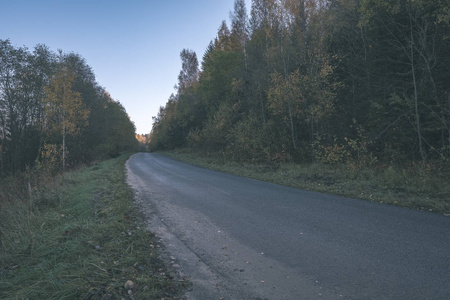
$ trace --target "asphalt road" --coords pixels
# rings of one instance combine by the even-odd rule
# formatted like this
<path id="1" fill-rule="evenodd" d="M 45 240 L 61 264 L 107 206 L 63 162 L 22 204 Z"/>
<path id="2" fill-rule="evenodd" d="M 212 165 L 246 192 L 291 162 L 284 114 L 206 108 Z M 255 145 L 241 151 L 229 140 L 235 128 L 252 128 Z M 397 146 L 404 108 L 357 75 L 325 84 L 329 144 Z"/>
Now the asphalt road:
<path id="1" fill-rule="evenodd" d="M 147 215 L 150 229 L 157 233 L 166 247 L 172 264 L 194 283 L 186 298 L 194 299 L 450 299 L 450 217 L 341 197 L 299 190 L 200 168 L 176 161 L 157 154 L 141 153 L 132 156 L 128 162 L 128 181 L 136 193 L 136 202 Z"/>

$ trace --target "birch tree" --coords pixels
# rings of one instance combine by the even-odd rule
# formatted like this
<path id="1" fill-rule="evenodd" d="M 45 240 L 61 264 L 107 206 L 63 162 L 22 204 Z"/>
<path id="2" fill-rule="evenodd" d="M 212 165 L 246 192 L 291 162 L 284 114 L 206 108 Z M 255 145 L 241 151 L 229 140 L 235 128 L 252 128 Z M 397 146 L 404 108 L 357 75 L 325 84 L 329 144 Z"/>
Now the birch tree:
<path id="1" fill-rule="evenodd" d="M 199 71 L 198 67 L 199 65 L 196 53 L 192 50 L 187 49 L 183 49 L 180 54 L 180 56 L 182 63 L 182 68 L 179 74 L 178 79 L 178 94 L 180 95 L 187 92 L 191 88 L 198 82 Z"/>
<path id="2" fill-rule="evenodd" d="M 61 139 L 62 167 L 64 169 L 66 165 L 66 158 L 67 154 L 66 145 L 66 139 L 68 135 L 75 136 L 79 134 L 81 128 L 87 124 L 87 119 L 89 115 L 89 111 L 83 107 L 80 93 L 76 92 L 71 88 L 75 78 L 75 74 L 64 63 L 60 63 L 58 71 L 51 80 L 49 85 L 45 89 L 46 97 L 44 101 L 45 119 L 44 124 L 48 139 L 46 143 L 54 144 L 56 139 Z"/>

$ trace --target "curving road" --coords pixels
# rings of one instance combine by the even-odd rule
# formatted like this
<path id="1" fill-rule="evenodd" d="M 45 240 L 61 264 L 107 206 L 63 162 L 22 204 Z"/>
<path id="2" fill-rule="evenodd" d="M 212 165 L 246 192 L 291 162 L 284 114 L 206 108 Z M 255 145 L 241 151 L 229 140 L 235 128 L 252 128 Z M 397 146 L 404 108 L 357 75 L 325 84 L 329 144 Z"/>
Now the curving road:
<path id="1" fill-rule="evenodd" d="M 128 181 L 135 191 L 137 203 L 147 215 L 150 229 L 158 234 L 170 254 L 173 266 L 179 267 L 179 271 L 193 282 L 193 289 L 186 295 L 186 299 L 450 299 L 450 218 L 438 214 L 423 212 L 290 188 L 200 168 L 176 161 L 157 154 L 141 153 L 132 156 L 127 163 Z"/>

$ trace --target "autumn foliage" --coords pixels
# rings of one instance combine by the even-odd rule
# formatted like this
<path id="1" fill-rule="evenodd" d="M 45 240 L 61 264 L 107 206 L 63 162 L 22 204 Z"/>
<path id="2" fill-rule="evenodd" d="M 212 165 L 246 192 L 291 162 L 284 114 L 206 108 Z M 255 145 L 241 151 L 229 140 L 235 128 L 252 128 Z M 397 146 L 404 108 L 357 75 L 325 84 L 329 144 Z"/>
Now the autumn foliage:
<path id="1" fill-rule="evenodd" d="M 135 128 L 122 105 L 116 101 L 96 82 L 94 73 L 81 56 L 73 53 L 53 53 L 44 45 L 37 45 L 32 53 L 26 48 L 12 46 L 9 40 L 0 40 L 0 177 L 31 169 L 35 167 L 53 172 L 57 172 L 65 168 L 98 159 L 118 155 L 125 150 L 137 150 L 138 143 L 135 137 Z"/>
<path id="2" fill-rule="evenodd" d="M 450 156 L 450 88 L 448 81 L 450 74 L 449 4 L 443 1 L 405 0 L 392 1 L 358 0 L 253 0 L 248 14 L 243 0 L 236 0 L 234 10 L 231 14 L 231 28 L 224 20 L 220 25 L 217 36 L 211 41 L 195 74 L 190 77 L 198 80 L 178 83 L 179 89 L 154 118 L 150 144 L 152 150 L 188 147 L 197 151 L 218 153 L 232 159 L 248 161 L 318 160 L 327 163 L 345 163 L 354 168 L 380 161 L 397 163 L 411 161 L 447 161 Z M 188 71 L 184 62 L 196 54 L 182 50 L 182 73 L 192 72 L 193 59 Z"/>

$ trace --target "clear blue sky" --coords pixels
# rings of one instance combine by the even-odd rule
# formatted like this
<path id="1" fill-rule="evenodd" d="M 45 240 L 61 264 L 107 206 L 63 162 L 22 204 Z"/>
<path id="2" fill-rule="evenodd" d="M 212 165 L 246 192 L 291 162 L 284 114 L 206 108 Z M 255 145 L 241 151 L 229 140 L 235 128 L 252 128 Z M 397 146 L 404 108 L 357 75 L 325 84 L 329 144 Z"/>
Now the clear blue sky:
<path id="1" fill-rule="evenodd" d="M 194 50 L 200 61 L 208 44 L 216 35 L 222 20 L 226 20 L 229 26 L 229 13 L 233 10 L 234 0 L 72 0 L 0 0 L 0 39 L 10 39 L 14 46 L 26 46 L 31 50 L 39 43 L 45 44 L 56 52 L 59 48 L 66 52 L 75 52 L 84 57 L 95 73 L 98 83 L 106 89 L 114 99 L 122 103 L 136 126 L 137 132 L 142 134 L 149 133 L 151 129 L 152 117 L 156 115 L 160 106 L 164 105 L 174 89 L 181 66 L 179 54 L 183 48 Z M 246 0 L 247 11 L 250 11 L 251 0 Z"/>

